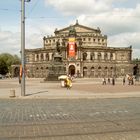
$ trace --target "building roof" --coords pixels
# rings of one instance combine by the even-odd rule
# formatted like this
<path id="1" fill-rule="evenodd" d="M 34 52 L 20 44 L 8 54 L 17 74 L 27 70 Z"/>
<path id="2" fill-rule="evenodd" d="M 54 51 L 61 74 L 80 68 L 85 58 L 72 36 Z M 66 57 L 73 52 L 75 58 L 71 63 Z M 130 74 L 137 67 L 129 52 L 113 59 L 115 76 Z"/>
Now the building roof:
<path id="1" fill-rule="evenodd" d="M 70 28 L 73 28 L 77 31 L 75 32 L 80 32 L 93 33 L 101 33 L 101 31 L 99 27 L 96 29 L 85 26 L 78 23 L 78 21 L 75 21 L 77 22 L 73 25 L 71 25 L 65 28 L 58 30 L 56 29 L 54 33 L 56 34 L 60 34 L 62 31 L 62 33 L 67 32 L 69 32 Z"/>

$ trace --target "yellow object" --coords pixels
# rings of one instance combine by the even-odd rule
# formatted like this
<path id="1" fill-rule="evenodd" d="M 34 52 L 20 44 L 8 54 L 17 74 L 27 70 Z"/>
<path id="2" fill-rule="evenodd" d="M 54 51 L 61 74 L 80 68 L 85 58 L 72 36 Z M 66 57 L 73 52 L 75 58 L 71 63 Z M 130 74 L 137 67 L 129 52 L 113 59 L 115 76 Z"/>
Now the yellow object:
<path id="1" fill-rule="evenodd" d="M 66 79 L 67 83 L 67 87 L 71 87 L 72 85 L 72 83 L 70 79 L 68 78 Z"/>

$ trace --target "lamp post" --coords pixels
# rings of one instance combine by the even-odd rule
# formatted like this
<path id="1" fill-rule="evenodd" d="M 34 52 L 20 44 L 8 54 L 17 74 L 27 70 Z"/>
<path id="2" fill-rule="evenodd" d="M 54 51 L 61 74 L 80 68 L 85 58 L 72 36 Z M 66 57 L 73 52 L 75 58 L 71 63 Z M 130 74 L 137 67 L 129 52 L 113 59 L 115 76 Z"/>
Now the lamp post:
<path id="1" fill-rule="evenodd" d="M 21 60 L 22 72 L 21 87 L 21 96 L 25 96 L 25 2 L 30 2 L 30 0 L 21 0 Z"/>
<path id="2" fill-rule="evenodd" d="M 80 57 L 80 77 L 82 77 L 82 63 L 81 65 L 82 61 L 81 58 L 82 60 L 81 54 L 82 48 L 81 50 L 82 44 L 82 38 L 78 38 L 79 45 L 79 49 L 80 55 L 79 53 Z"/>

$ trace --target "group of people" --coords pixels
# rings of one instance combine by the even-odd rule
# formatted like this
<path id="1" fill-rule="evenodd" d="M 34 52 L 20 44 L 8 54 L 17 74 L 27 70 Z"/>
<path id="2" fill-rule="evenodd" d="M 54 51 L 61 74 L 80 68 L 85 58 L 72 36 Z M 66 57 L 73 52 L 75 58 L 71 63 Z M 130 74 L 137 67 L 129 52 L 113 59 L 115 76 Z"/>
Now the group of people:
<path id="1" fill-rule="evenodd" d="M 126 75 L 127 76 L 123 78 L 123 85 L 125 85 L 126 81 L 125 79 L 127 79 L 128 85 L 134 85 L 134 81 L 136 78 L 132 75 L 128 75 L 130 74 Z"/>
<path id="2" fill-rule="evenodd" d="M 110 78 L 106 79 L 105 76 L 102 80 L 102 85 L 110 84 L 115 85 L 115 78 L 113 77 L 114 78 Z"/>
<path id="3" fill-rule="evenodd" d="M 126 83 L 127 81 L 128 83 L 128 85 L 133 85 L 134 84 L 134 80 L 135 78 L 131 75 L 128 75 L 124 76 L 122 80 L 122 84 L 125 85 Z M 115 77 L 109 78 L 105 78 L 105 76 L 102 80 L 102 85 L 111 84 L 111 85 L 115 85 Z M 64 87 L 67 87 L 65 88 L 70 89 L 72 86 L 72 79 L 69 75 L 64 81 Z"/>
<path id="4" fill-rule="evenodd" d="M 127 84 L 130 85 L 134 85 L 135 77 L 132 75 L 127 75 L 122 78 L 122 83 L 123 85 Z M 107 78 L 106 80 L 105 76 L 102 80 L 102 85 L 110 84 L 115 85 L 115 78 L 114 77 L 112 78 Z"/>

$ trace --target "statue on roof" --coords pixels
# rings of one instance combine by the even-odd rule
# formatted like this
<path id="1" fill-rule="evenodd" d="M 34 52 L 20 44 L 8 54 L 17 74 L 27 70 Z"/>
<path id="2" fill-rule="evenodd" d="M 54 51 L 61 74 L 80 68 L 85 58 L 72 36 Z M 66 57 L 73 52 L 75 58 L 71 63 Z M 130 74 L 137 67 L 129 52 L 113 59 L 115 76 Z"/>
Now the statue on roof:
<path id="1" fill-rule="evenodd" d="M 69 36 L 75 37 L 76 35 L 76 31 L 74 27 L 75 26 L 70 26 L 69 31 Z"/>
<path id="2" fill-rule="evenodd" d="M 61 51 L 60 44 L 59 40 L 57 40 L 56 45 L 56 50 L 59 54 Z"/>

